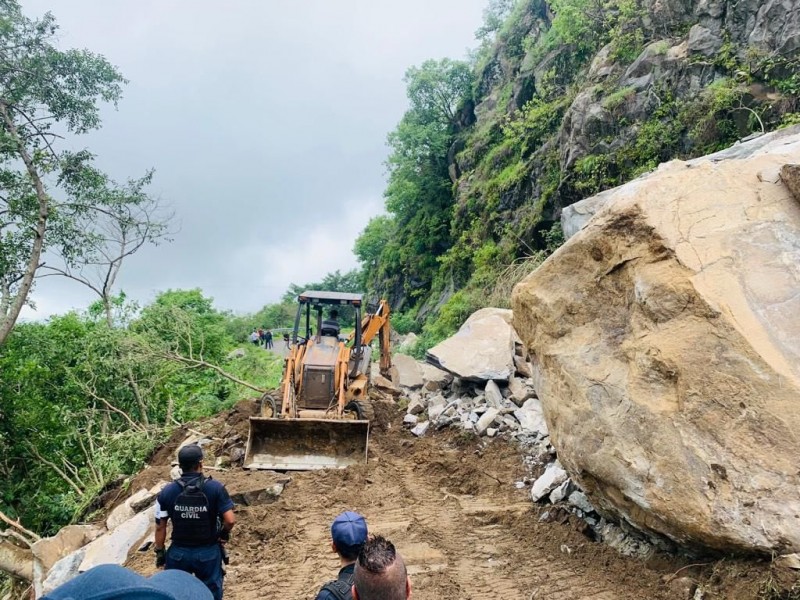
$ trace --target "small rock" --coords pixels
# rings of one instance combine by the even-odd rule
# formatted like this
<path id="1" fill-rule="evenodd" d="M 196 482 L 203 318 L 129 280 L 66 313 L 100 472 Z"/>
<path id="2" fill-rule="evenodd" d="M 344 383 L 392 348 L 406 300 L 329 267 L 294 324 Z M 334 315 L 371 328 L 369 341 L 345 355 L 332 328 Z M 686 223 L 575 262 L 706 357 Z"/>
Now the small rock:
<path id="1" fill-rule="evenodd" d="M 373 384 L 377 389 L 394 397 L 399 397 L 402 393 L 399 387 L 394 384 L 391 380 L 379 374 L 372 374 L 371 378 Z"/>
<path id="2" fill-rule="evenodd" d="M 489 380 L 486 385 L 484 391 L 486 399 L 488 405 L 499 409 L 503 404 L 503 396 L 497 384 L 493 380 Z"/>
<path id="3" fill-rule="evenodd" d="M 569 492 L 571 491 L 572 484 L 571 480 L 567 479 L 567 480 L 557 487 L 550 493 L 549 498 L 550 502 L 553 504 L 560 502 L 569 496 Z"/>
<path id="4" fill-rule="evenodd" d="M 547 467 L 543 475 L 535 481 L 531 489 L 531 497 L 534 502 L 538 502 L 542 498 L 548 495 L 557 487 L 567 480 L 568 476 L 566 472 L 556 460 Z"/>
<path id="5" fill-rule="evenodd" d="M 430 425 L 430 421 L 425 421 L 416 425 L 411 431 L 412 434 L 418 437 L 424 436 L 428 429 Z"/>
<path id="6" fill-rule="evenodd" d="M 484 414 L 480 417 L 475 426 L 476 433 L 483 435 L 499 414 L 499 410 L 493 407 L 489 407 Z"/>
<path id="7" fill-rule="evenodd" d="M 492 428 L 490 427 L 486 429 L 486 433 L 487 437 L 494 437 L 497 435 L 498 431 L 496 428 Z"/>
<path id="8" fill-rule="evenodd" d="M 231 448 L 229 453 L 230 459 L 232 464 L 236 464 L 240 463 L 244 460 L 245 454 L 245 450 L 240 447 L 234 447 L 236 448 Z"/>
<path id="9" fill-rule="evenodd" d="M 246 351 L 242 348 L 237 348 L 233 350 L 227 355 L 227 359 L 230 360 L 239 358 L 243 358 L 246 354 Z"/>
<path id="10" fill-rule="evenodd" d="M 403 420 L 403 424 L 406 426 L 411 427 L 415 426 L 418 422 L 419 418 L 416 414 L 406 414 Z"/>
<path id="11" fill-rule="evenodd" d="M 516 356 L 514 357 L 515 373 L 524 378 L 531 378 L 533 374 L 533 370 L 531 364 L 527 361 L 520 357 Z"/>
<path id="12" fill-rule="evenodd" d="M 585 493 L 579 490 L 576 490 L 569 495 L 568 500 L 569 503 L 585 513 L 596 512 Z"/>
<path id="13" fill-rule="evenodd" d="M 470 432 L 474 431 L 474 423 L 471 421 L 465 421 L 462 426 L 464 430 Z"/>
<path id="14" fill-rule="evenodd" d="M 516 405 L 521 407 L 525 401 L 535 396 L 535 393 L 532 387 L 526 383 L 526 381 L 517 377 L 512 377 L 509 383 L 509 390 L 511 394 L 511 399 Z"/>
<path id="15" fill-rule="evenodd" d="M 775 561 L 775 563 L 782 567 L 789 568 L 795 570 L 800 570 L 800 554 L 796 553 L 779 556 Z"/>
<path id="16" fill-rule="evenodd" d="M 407 413 L 413 415 L 418 415 L 425 411 L 425 406 L 421 400 L 415 398 L 411 400 L 407 408 Z"/>

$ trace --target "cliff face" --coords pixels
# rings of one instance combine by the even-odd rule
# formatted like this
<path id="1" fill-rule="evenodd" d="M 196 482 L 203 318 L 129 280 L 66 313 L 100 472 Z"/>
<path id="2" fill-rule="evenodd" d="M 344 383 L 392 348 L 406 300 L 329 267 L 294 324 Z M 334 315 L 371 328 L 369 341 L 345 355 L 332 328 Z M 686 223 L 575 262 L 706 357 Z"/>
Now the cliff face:
<path id="1" fill-rule="evenodd" d="M 455 205 L 451 223 L 455 240 L 449 255 L 467 259 L 450 261 L 456 289 L 466 285 L 476 268 L 475 254 L 488 243 L 496 246 L 494 260 L 503 264 L 552 244 L 558 232 L 551 229 L 564 206 L 627 181 L 673 158 L 692 158 L 726 147 L 740 138 L 800 121 L 800 1 L 650 0 L 552 0 L 527 0 L 517 4 L 493 40 L 478 52 L 472 98 L 465 102 L 458 119 L 460 130 L 449 154 L 449 173 L 454 186 Z"/>

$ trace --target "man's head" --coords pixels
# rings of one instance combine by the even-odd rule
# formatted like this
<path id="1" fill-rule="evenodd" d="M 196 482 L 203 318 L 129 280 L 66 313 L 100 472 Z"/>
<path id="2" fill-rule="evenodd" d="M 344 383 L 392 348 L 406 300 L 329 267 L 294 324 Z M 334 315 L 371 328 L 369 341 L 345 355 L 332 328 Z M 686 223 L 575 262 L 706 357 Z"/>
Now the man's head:
<path id="1" fill-rule="evenodd" d="M 338 318 L 338 310 L 336 309 L 332 309 L 330 312 L 330 318 L 335 320 L 336 319 Z"/>
<path id="2" fill-rule="evenodd" d="M 360 514 L 350 511 L 346 511 L 335 518 L 331 526 L 331 536 L 333 548 L 343 559 L 351 562 L 356 560 L 362 547 L 367 539 L 368 533 L 366 520 Z"/>
<path id="3" fill-rule="evenodd" d="M 411 597 L 411 586 L 402 557 L 397 553 L 393 544 L 381 536 L 372 536 L 363 546 L 356 562 L 353 591 L 354 600 L 405 600 Z"/>
<path id="4" fill-rule="evenodd" d="M 203 452 L 199 445 L 193 444 L 189 444 L 181 448 L 178 453 L 178 460 L 180 468 L 184 473 L 197 471 L 201 469 L 203 457 Z"/>

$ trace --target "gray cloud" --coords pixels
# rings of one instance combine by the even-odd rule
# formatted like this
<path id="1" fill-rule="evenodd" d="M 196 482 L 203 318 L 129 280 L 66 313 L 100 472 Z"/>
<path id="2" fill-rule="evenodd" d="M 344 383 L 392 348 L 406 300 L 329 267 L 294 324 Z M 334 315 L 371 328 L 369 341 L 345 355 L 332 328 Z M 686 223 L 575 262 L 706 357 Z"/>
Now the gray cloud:
<path id="1" fill-rule="evenodd" d="M 22 0 L 25 13 L 36 16 L 51 9 L 60 24 L 62 47 L 85 47 L 105 55 L 130 81 L 118 111 L 105 110 L 103 129 L 75 143 L 97 152 L 101 166 L 119 180 L 156 168 L 153 192 L 172 205 L 181 227 L 172 244 L 147 249 L 124 266 L 119 287 L 138 300 L 148 302 L 158 290 L 199 286 L 223 307 L 246 312 L 278 299 L 290 282 L 313 280 L 336 268 L 346 269 L 356 265 L 351 250 L 356 233 L 381 209 L 385 182 L 386 134 L 396 125 L 407 105 L 402 78 L 406 68 L 429 58 L 463 58 L 481 21 L 485 0 L 306 0 L 291 2 L 244 0 L 74 0 L 54 4 L 52 0 Z M 40 307 L 34 318 L 84 305 L 93 298 L 69 282 L 50 280 L 39 283 L 34 298 Z"/>

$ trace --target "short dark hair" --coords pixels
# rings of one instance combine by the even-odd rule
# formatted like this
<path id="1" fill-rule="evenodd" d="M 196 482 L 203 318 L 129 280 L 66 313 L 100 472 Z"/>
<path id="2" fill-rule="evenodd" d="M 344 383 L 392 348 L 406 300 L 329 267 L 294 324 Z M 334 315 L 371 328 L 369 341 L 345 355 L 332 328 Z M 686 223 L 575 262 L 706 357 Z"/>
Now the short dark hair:
<path id="1" fill-rule="evenodd" d="M 332 309 L 330 312 L 330 318 L 332 318 L 334 319 L 338 317 L 338 310 L 336 309 Z"/>
<path id="2" fill-rule="evenodd" d="M 401 556 L 397 553 L 394 545 L 383 536 L 375 535 L 367 540 L 359 553 L 356 565 L 354 583 L 360 600 L 405 600 L 407 575 L 406 568 Z"/>

